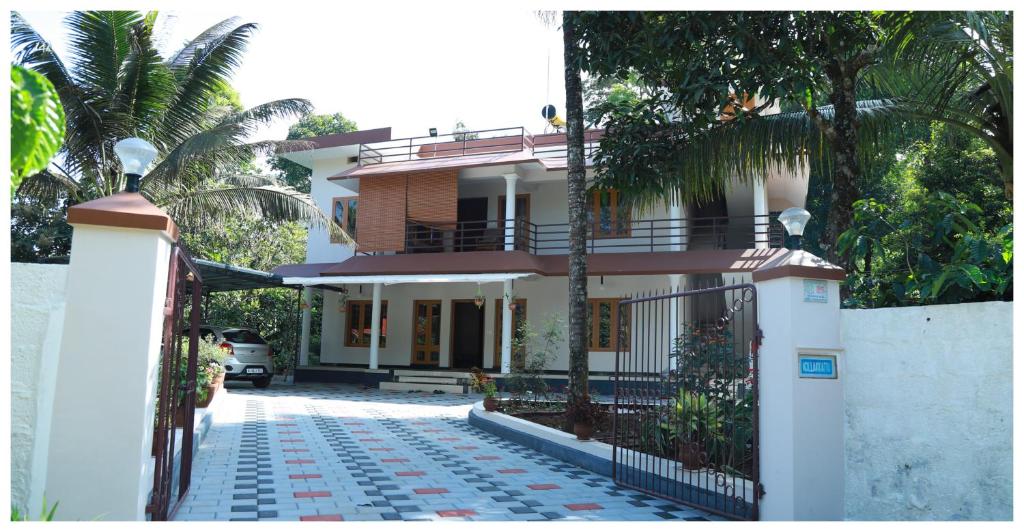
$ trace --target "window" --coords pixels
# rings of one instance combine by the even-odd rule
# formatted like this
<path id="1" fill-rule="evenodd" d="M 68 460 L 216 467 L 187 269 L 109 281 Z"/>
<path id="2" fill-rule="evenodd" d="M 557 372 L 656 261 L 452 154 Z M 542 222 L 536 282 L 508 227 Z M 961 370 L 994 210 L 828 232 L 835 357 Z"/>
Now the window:
<path id="1" fill-rule="evenodd" d="M 222 332 L 224 339 L 229 342 L 244 344 L 266 344 L 265 340 L 253 331 L 245 329 L 236 329 L 232 330 L 226 330 Z"/>
<path id="2" fill-rule="evenodd" d="M 590 332 L 589 345 L 589 351 L 616 351 L 618 344 L 615 333 L 618 322 L 619 299 L 588 299 L 588 308 L 587 325 Z M 628 350 L 629 344 L 629 314 L 624 316 L 623 350 Z"/>
<path id="3" fill-rule="evenodd" d="M 624 195 L 615 189 L 610 190 L 597 190 L 593 191 L 587 214 L 590 230 L 595 238 L 605 238 L 628 237 L 630 233 L 630 211 L 624 200 Z"/>
<path id="4" fill-rule="evenodd" d="M 349 301 L 347 307 L 348 331 L 346 335 L 345 345 L 349 347 L 370 347 L 372 320 L 372 301 Z M 385 347 L 387 334 L 387 301 L 382 301 L 381 306 L 379 347 Z"/>
<path id="5" fill-rule="evenodd" d="M 332 208 L 332 216 L 335 223 L 353 239 L 356 238 L 357 205 L 358 199 L 353 197 L 343 197 L 339 198 L 334 198 Z M 342 241 L 332 238 L 331 243 L 339 243 Z"/>

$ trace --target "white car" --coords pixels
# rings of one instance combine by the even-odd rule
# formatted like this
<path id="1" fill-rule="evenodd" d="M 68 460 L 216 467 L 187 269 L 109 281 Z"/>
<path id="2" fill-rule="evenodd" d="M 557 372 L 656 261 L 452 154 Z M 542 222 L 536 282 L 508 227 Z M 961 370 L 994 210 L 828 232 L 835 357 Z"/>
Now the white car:
<path id="1" fill-rule="evenodd" d="M 222 349 L 228 351 L 228 358 L 224 361 L 225 380 L 250 380 L 256 388 L 264 388 L 270 385 L 274 369 L 272 348 L 260 335 L 251 329 L 241 328 L 230 328 L 207 325 L 201 325 L 199 332 L 200 337 L 207 338 L 212 336 L 215 342 L 219 344 Z M 181 333 L 187 336 L 190 329 L 186 329 Z"/>

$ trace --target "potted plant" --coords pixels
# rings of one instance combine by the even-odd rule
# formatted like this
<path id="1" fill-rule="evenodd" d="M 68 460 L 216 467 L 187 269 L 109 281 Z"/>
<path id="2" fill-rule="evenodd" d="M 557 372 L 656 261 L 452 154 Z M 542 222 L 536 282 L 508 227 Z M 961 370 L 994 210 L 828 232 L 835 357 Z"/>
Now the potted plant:
<path id="1" fill-rule="evenodd" d="M 476 294 L 474 298 L 474 303 L 478 309 L 483 307 L 486 301 L 486 298 L 482 292 L 480 287 L 478 284 L 478 289 Z"/>
<path id="2" fill-rule="evenodd" d="M 476 393 L 483 393 L 485 397 L 483 403 L 486 411 L 496 411 L 498 404 L 498 400 L 497 396 L 498 392 L 496 384 L 493 379 L 485 374 L 481 369 L 475 367 L 471 369 L 470 385 L 470 389 Z"/>
<path id="3" fill-rule="evenodd" d="M 498 391 L 495 383 L 493 380 L 489 380 L 483 385 L 482 389 L 484 396 L 483 404 L 486 411 L 492 412 L 497 410 L 499 402 L 497 397 Z"/>
<path id="4" fill-rule="evenodd" d="M 674 441 L 676 458 L 686 469 L 697 469 L 705 465 L 707 461 L 704 445 L 722 437 L 721 414 L 716 403 L 709 400 L 706 395 L 681 390 L 673 402 L 671 413 L 661 424 L 662 429 L 667 431 L 671 440 Z"/>

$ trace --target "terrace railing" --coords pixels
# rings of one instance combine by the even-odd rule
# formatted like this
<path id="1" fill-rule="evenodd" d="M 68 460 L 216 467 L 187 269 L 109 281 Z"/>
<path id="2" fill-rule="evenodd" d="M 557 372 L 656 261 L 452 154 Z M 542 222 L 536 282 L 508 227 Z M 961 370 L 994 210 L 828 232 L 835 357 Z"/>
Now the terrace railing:
<path id="1" fill-rule="evenodd" d="M 623 220 L 613 224 L 599 221 L 590 223 L 587 238 L 588 253 L 645 252 L 661 252 L 702 249 L 751 249 L 762 243 L 772 248 L 783 247 L 784 229 L 774 215 L 738 217 L 709 217 L 678 219 Z M 569 248 L 569 223 L 535 224 L 520 218 L 514 221 L 512 235 L 506 235 L 505 220 L 439 222 L 408 220 L 406 224 L 406 253 L 424 253 L 505 250 L 505 243 L 513 243 L 514 249 L 538 255 L 568 254 Z"/>
<path id="2" fill-rule="evenodd" d="M 406 138 L 360 145 L 358 163 L 363 166 L 384 163 L 428 159 L 437 159 L 459 157 L 472 155 L 518 152 L 532 148 L 532 138 L 523 127 L 458 132 L 435 136 L 426 136 Z"/>
<path id="3" fill-rule="evenodd" d="M 527 151 L 536 157 L 566 157 L 566 134 L 562 133 L 532 135 L 522 127 L 455 132 L 441 135 L 405 138 L 360 145 L 358 159 L 361 166 L 404 161 L 454 158 L 473 155 L 509 153 Z M 584 136 L 585 157 L 592 157 L 598 146 L 604 130 L 588 130 Z"/>

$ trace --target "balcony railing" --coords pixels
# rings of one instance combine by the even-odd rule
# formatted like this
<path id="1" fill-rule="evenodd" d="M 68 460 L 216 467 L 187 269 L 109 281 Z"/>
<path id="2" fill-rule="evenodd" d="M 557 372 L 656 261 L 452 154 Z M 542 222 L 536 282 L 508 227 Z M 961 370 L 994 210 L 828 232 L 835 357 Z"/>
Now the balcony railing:
<path id="1" fill-rule="evenodd" d="M 784 240 L 784 229 L 774 215 L 737 217 L 708 217 L 681 219 L 622 220 L 616 223 L 590 222 L 586 244 L 589 253 L 642 252 L 659 252 L 704 249 L 751 249 L 762 243 L 772 248 L 782 247 Z M 569 250 L 569 223 L 551 224 L 534 224 L 520 218 L 514 221 L 511 235 L 506 235 L 505 220 L 442 222 L 408 220 L 406 226 L 406 253 L 424 253 L 504 250 L 506 242 L 513 244 L 514 249 L 540 255 L 567 254 Z"/>
<path id="2" fill-rule="evenodd" d="M 427 160 L 453 158 L 473 155 L 511 153 L 527 151 L 532 155 L 540 157 L 566 157 L 566 133 L 532 135 L 522 127 L 457 132 L 436 136 L 426 136 L 406 138 L 359 145 L 358 165 L 365 166 L 384 163 L 418 160 Z M 584 144 L 585 156 L 590 157 L 596 149 L 604 130 L 590 130 L 585 132 Z"/>

